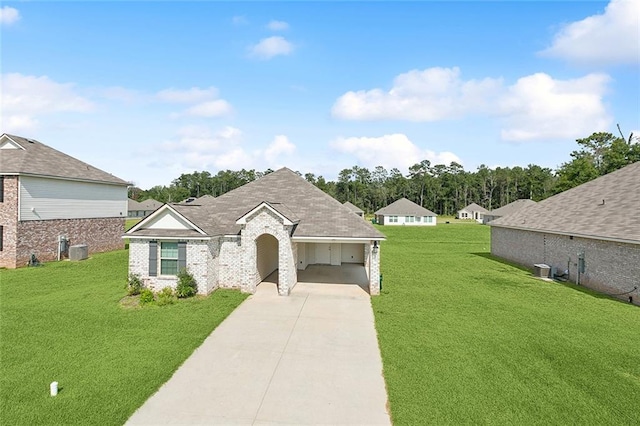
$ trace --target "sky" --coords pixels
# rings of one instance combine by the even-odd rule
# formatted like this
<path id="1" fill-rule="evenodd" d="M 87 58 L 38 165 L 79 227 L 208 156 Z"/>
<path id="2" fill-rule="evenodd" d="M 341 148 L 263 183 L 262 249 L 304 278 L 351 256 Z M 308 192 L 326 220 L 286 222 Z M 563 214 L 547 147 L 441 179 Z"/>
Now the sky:
<path id="1" fill-rule="evenodd" d="M 167 184 L 185 172 L 251 169 L 261 171 L 283 167 L 335 179 L 342 169 L 354 166 L 396 168 L 406 174 L 410 166 L 425 159 L 434 164 L 458 162 L 469 172 L 484 164 L 490 168 L 537 165 L 553 169 L 570 160 L 570 152 L 578 148 L 574 140 L 601 131 L 640 135 L 640 0 L 613 0 L 605 1 L 241 2 L 179 1 L 103 2 L 57 2 L 1 1 L 0 6 L 1 111 L 0 132 L 30 137 L 144 188 Z"/>

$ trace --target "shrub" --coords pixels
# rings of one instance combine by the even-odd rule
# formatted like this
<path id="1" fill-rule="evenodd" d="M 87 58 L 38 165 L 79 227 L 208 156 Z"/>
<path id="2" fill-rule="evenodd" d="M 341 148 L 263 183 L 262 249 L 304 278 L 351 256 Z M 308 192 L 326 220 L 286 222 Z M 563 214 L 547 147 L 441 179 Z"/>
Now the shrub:
<path id="1" fill-rule="evenodd" d="M 176 294 L 178 298 L 185 298 L 194 296 L 197 292 L 197 284 L 195 280 L 191 274 L 184 268 L 178 273 L 178 283 L 176 289 Z"/>
<path id="2" fill-rule="evenodd" d="M 141 293 L 142 287 L 142 281 L 139 275 L 135 274 L 130 274 L 126 285 L 125 288 L 127 290 L 127 294 L 130 296 L 136 295 Z"/>
<path id="3" fill-rule="evenodd" d="M 176 302 L 176 298 L 173 289 L 170 287 L 164 287 L 157 295 L 157 302 L 156 300 L 157 305 L 162 306 L 172 304 Z"/>
<path id="4" fill-rule="evenodd" d="M 139 300 L 140 305 L 144 305 L 148 304 L 153 303 L 154 299 L 154 295 L 152 291 L 150 289 L 144 288 L 140 293 L 140 302 Z"/>

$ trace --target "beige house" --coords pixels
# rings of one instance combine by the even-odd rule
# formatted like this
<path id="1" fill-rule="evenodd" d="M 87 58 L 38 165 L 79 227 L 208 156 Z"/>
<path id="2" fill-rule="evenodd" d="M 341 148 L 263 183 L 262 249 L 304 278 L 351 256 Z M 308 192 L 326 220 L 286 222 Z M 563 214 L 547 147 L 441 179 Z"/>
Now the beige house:
<path id="1" fill-rule="evenodd" d="M 475 203 L 472 203 L 460 210 L 459 210 L 456 217 L 459 219 L 472 219 L 480 223 L 484 223 L 483 222 L 484 215 L 489 213 L 489 211 L 483 207 Z"/>
<path id="2" fill-rule="evenodd" d="M 553 276 L 565 278 L 595 290 L 635 303 L 640 304 L 640 215 L 628 213 L 640 211 L 640 162 L 638 162 L 529 206 L 507 216 L 491 221 L 491 252 L 495 255 L 531 268 L 536 264 L 549 265 Z"/>
<path id="3" fill-rule="evenodd" d="M 278 291 L 279 295 L 288 295 L 297 283 L 299 274 L 309 267 L 347 269 L 360 271 L 367 281 L 370 294 L 378 294 L 380 290 L 380 243 L 385 237 L 371 225 L 356 215 L 348 208 L 289 169 L 283 168 L 216 198 L 210 197 L 179 204 L 166 204 L 125 233 L 124 237 L 129 239 L 129 272 L 139 275 L 147 287 L 157 291 L 164 287 L 176 287 L 176 273 L 184 267 L 196 278 L 199 293 L 206 294 L 218 288 L 237 288 L 249 293 L 255 293 L 257 285 L 273 273 L 277 273 Z"/>
<path id="4" fill-rule="evenodd" d="M 399 225 L 422 226 L 435 226 L 437 222 L 437 215 L 433 212 L 405 198 L 402 198 L 375 212 L 376 222 L 381 225 Z"/>
<path id="5" fill-rule="evenodd" d="M 71 245 L 86 245 L 90 253 L 124 248 L 121 236 L 127 214 L 127 182 L 35 140 L 2 133 L 0 137 L 0 267 L 13 268 L 27 265 L 33 255 L 40 261 L 50 261 L 65 257 Z"/>
<path id="6" fill-rule="evenodd" d="M 532 200 L 528 199 L 519 199 L 503 206 L 497 209 L 489 211 L 489 212 L 483 215 L 483 224 L 487 224 L 493 220 L 507 215 L 512 214 L 522 209 L 536 204 L 536 202 Z"/>

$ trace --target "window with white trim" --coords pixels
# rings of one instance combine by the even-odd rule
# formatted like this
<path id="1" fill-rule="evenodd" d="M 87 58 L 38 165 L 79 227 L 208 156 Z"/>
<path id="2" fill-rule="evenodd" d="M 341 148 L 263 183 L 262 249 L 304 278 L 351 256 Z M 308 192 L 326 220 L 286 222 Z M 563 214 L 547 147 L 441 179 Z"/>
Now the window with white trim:
<path id="1" fill-rule="evenodd" d="M 160 255 L 160 275 L 177 275 L 178 271 L 178 242 L 161 242 Z"/>
<path id="2" fill-rule="evenodd" d="M 414 216 L 405 216 L 405 223 L 413 223 L 414 221 Z"/>
<path id="3" fill-rule="evenodd" d="M 431 216 L 425 216 L 424 218 L 424 222 L 427 223 L 433 223 L 433 219 L 435 219 Z"/>
<path id="4" fill-rule="evenodd" d="M 389 216 L 389 222 L 392 223 L 397 223 L 398 221 L 398 216 Z"/>

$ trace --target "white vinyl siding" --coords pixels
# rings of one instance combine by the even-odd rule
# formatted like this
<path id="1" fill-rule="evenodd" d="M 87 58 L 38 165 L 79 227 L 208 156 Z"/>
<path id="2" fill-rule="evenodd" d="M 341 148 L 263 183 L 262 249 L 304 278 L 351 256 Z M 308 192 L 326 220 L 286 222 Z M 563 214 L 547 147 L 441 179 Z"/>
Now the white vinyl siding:
<path id="1" fill-rule="evenodd" d="M 20 176 L 19 181 L 20 190 L 19 201 L 19 221 L 36 220 L 70 219 L 120 217 L 127 217 L 127 186 L 122 186 L 35 177 L 25 176 Z"/>
<path id="2" fill-rule="evenodd" d="M 420 217 L 422 216 L 403 215 L 399 216 L 393 215 L 386 216 L 378 216 L 385 218 L 381 224 L 388 225 L 397 225 L 420 226 L 432 226 L 436 224 L 435 216 L 428 216 Z"/>

